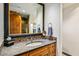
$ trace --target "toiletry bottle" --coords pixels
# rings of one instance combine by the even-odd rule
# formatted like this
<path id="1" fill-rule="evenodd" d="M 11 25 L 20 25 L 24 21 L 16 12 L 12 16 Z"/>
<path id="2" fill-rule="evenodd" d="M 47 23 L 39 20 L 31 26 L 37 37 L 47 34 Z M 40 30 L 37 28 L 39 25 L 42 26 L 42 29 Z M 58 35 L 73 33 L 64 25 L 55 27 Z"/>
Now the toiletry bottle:
<path id="1" fill-rule="evenodd" d="M 48 25 L 48 36 L 52 36 L 53 34 L 52 24 L 50 22 Z"/>

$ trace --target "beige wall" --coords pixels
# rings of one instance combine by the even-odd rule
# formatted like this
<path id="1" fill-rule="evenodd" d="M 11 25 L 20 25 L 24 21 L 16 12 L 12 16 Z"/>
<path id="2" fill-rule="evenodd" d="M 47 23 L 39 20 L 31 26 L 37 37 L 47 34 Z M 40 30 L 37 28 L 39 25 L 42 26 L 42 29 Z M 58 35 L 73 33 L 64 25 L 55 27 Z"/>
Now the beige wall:
<path id="1" fill-rule="evenodd" d="M 3 41 L 3 35 L 4 37 L 3 33 L 4 35 L 4 31 L 3 27 L 4 29 L 3 20 L 3 5 L 4 4 L 0 3 L 0 47 Z"/>
<path id="2" fill-rule="evenodd" d="M 78 55 L 79 57 L 79 46 L 78 48 L 79 42 L 79 4 L 64 4 L 63 7 L 64 7 L 63 10 L 63 17 L 64 15 L 63 20 L 63 45 L 62 43 L 63 47 L 63 51 L 72 55 Z"/>

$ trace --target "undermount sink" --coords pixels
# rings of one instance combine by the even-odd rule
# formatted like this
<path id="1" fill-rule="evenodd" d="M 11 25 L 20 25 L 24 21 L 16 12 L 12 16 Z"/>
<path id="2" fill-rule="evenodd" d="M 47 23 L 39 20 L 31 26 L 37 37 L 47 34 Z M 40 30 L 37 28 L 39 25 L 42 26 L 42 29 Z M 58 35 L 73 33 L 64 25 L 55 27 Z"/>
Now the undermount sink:
<path id="1" fill-rule="evenodd" d="M 37 46 L 42 44 L 44 42 L 40 41 L 34 41 L 36 42 L 31 42 L 26 44 L 26 46 Z"/>

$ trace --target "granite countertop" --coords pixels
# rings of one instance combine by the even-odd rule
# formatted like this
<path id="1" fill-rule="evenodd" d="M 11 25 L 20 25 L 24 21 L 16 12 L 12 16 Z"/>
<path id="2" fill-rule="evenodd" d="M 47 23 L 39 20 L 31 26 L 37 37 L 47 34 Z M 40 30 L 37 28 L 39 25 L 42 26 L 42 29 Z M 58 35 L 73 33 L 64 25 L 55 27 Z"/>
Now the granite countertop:
<path id="1" fill-rule="evenodd" d="M 27 52 L 40 47 L 53 43 L 57 42 L 55 41 L 57 40 L 52 40 L 44 39 L 40 39 L 38 40 L 34 40 L 37 41 L 43 41 L 43 43 L 39 45 L 35 46 L 29 46 L 25 45 L 29 42 L 21 42 L 13 45 L 9 47 L 3 47 L 1 51 L 0 56 L 12 56 L 20 54 L 24 52 Z"/>

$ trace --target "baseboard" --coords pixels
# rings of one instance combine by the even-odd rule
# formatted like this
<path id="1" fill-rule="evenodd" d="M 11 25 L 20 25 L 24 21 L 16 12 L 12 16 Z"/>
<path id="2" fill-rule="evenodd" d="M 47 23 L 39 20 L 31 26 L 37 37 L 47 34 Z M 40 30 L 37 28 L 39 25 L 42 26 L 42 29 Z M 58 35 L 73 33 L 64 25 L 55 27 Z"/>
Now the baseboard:
<path id="1" fill-rule="evenodd" d="M 61 52 L 65 55 L 68 56 L 73 56 L 65 52 Z"/>

